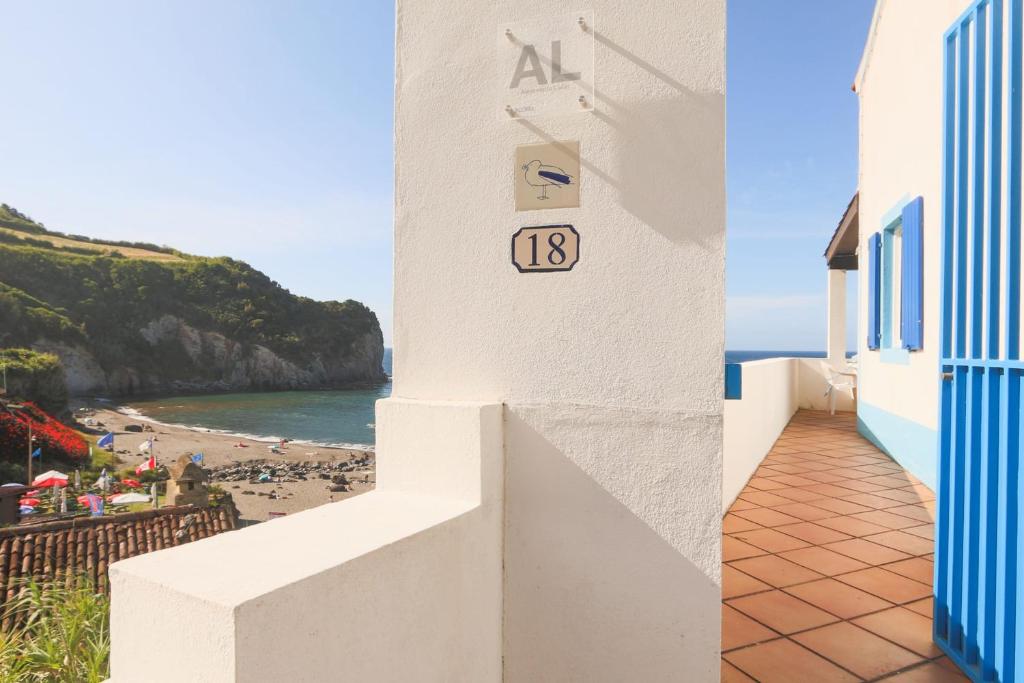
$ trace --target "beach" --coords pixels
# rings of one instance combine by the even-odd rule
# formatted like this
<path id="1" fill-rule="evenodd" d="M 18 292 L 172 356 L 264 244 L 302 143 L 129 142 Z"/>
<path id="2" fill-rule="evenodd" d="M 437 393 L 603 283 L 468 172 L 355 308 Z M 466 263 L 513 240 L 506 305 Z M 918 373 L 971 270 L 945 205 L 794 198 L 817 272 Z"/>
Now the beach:
<path id="1" fill-rule="evenodd" d="M 159 465 L 169 465 L 183 454 L 203 453 L 203 466 L 209 470 L 260 460 L 287 463 L 339 463 L 373 456 L 373 449 L 328 447 L 295 442 L 286 443 L 280 454 L 271 453 L 269 448 L 273 443 L 204 429 L 163 424 L 109 404 L 82 403 L 72 405 L 77 417 L 79 408 L 86 408 L 96 423 L 91 428 L 115 433 L 115 453 L 120 461 L 116 469 L 135 468 L 149 456 L 139 450 L 139 445 L 152 437 L 154 441 L 153 453 Z M 257 484 L 245 482 L 214 482 L 231 494 L 243 520 L 266 521 L 273 512 L 289 514 L 323 504 L 348 498 L 372 489 L 376 481 L 373 465 L 350 474 L 350 490 L 345 492 L 330 492 L 331 482 L 318 478 L 295 481 L 274 481 Z M 128 425 L 147 426 L 153 431 L 137 432 L 126 431 Z M 269 497 L 272 491 L 277 498 Z"/>

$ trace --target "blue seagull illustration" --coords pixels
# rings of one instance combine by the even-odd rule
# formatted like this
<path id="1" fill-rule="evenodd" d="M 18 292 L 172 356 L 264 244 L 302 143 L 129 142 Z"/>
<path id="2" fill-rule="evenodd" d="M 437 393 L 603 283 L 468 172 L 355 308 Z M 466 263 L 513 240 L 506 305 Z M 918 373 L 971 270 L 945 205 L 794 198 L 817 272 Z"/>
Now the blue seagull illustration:
<path id="1" fill-rule="evenodd" d="M 541 194 L 537 199 L 548 200 L 547 187 L 564 187 L 573 183 L 573 177 L 559 167 L 543 164 L 538 160 L 534 160 L 522 166 L 526 181 L 529 185 L 541 188 Z"/>

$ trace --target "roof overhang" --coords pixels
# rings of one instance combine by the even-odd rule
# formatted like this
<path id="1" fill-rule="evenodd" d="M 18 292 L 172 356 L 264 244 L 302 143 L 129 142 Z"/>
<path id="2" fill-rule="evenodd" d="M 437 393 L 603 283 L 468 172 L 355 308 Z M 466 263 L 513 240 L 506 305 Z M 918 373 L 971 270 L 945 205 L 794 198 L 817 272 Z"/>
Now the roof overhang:
<path id="1" fill-rule="evenodd" d="M 858 270 L 858 259 L 857 254 L 859 243 L 859 191 L 852 198 L 824 253 L 828 268 L 832 270 Z"/>

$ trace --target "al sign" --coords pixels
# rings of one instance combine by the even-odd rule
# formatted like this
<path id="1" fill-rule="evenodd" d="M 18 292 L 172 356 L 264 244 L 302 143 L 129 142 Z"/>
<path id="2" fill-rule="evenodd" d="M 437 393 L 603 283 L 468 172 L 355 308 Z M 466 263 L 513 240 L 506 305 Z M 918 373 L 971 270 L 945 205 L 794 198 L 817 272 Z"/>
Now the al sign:
<path id="1" fill-rule="evenodd" d="M 568 15 L 558 14 L 538 20 L 500 25 L 498 32 L 498 116 L 507 119 L 573 114 L 590 111 L 594 109 L 594 32 L 592 11 Z"/>

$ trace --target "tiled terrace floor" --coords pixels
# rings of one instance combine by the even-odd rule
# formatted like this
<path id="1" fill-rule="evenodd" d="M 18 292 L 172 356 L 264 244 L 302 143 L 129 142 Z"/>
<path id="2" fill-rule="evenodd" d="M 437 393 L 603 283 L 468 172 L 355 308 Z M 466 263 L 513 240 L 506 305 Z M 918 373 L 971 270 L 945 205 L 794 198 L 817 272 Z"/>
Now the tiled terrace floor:
<path id="1" fill-rule="evenodd" d="M 722 682 L 811 683 L 882 680 L 903 683 L 967 681 L 931 641 L 934 493 L 857 433 L 855 416 L 801 411 L 795 416 L 724 519 Z"/>

